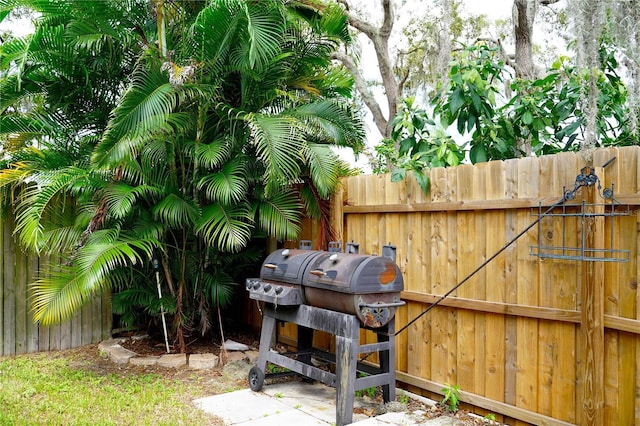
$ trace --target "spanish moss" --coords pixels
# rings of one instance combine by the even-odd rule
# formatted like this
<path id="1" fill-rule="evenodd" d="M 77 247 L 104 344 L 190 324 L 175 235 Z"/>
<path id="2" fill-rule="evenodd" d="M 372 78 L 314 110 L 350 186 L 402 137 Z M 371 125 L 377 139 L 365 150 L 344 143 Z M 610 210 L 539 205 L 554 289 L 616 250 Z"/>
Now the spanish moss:
<path id="1" fill-rule="evenodd" d="M 621 63 L 627 70 L 629 97 L 628 95 L 629 111 L 629 115 L 627 118 L 627 124 L 632 134 L 638 135 L 640 115 L 640 1 L 636 0 L 621 1 L 613 2 L 611 6 L 611 32 L 615 38 L 616 44 L 620 47 L 621 57 Z"/>
<path id="2" fill-rule="evenodd" d="M 600 38 L 606 21 L 606 8 L 605 2 L 598 0 L 570 0 L 568 10 L 573 12 L 573 20 L 576 37 L 576 49 L 578 70 L 585 80 L 582 101 L 584 111 L 587 119 L 585 137 L 580 150 L 588 162 L 590 160 L 591 152 L 596 145 L 597 114 L 598 110 L 597 103 L 598 91 L 596 83 L 598 79 Z"/>

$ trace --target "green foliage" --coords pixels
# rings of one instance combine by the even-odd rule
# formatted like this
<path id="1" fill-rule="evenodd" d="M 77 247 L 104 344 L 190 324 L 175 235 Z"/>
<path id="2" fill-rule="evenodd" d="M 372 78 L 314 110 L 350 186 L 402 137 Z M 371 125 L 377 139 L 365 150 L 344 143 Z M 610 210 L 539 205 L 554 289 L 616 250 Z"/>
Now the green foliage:
<path id="1" fill-rule="evenodd" d="M 494 159 L 513 158 L 524 154 L 523 149 L 528 145 L 534 154 L 546 154 L 569 150 L 577 150 L 586 139 L 587 111 L 585 88 L 593 78 L 598 92 L 596 127 L 597 146 L 637 144 L 637 137 L 630 134 L 625 122 L 628 111 L 626 87 L 616 71 L 618 65 L 613 47 L 603 42 L 600 47 L 600 68 L 596 70 L 579 71 L 566 56 L 559 58 L 543 77 L 532 81 L 520 79 L 513 81 L 510 86 L 513 95 L 500 105 L 496 100 L 500 85 L 510 77 L 509 71 L 497 55 L 497 51 L 484 44 L 469 46 L 455 59 L 450 72 L 450 84 L 447 90 L 435 99 L 435 113 L 439 115 L 445 125 L 455 124 L 459 133 L 471 135 L 469 157 L 472 163 Z"/>
<path id="2" fill-rule="evenodd" d="M 433 113 L 431 119 L 426 111 L 416 106 L 413 98 L 404 99 L 402 108 L 394 119 L 392 138 L 385 140 L 377 147 L 377 163 L 374 173 L 392 172 L 392 181 L 401 181 L 411 172 L 423 190 L 428 191 L 429 180 L 424 172 L 431 168 L 457 165 L 467 156 L 472 163 L 512 158 L 532 154 L 539 155 L 579 149 L 587 138 L 587 101 L 584 88 L 593 82 L 597 90 L 596 146 L 639 144 L 640 138 L 632 133 L 625 122 L 630 110 L 627 101 L 627 89 L 617 72 L 618 66 L 613 46 L 602 41 L 599 53 L 600 69 L 579 71 L 568 57 L 560 57 L 542 78 L 534 80 L 515 79 L 509 86 L 510 98 L 501 94 L 512 77 L 510 69 L 501 60 L 498 49 L 480 41 L 455 52 L 449 74 L 449 83 L 429 103 Z M 448 132 L 454 127 L 460 141 L 455 142 Z"/>
<path id="3" fill-rule="evenodd" d="M 491 423 L 491 424 L 496 421 L 496 415 L 493 413 L 489 413 L 482 417 L 485 422 Z"/>
<path id="4" fill-rule="evenodd" d="M 534 81 L 518 80 L 513 82 L 511 88 L 517 94 L 501 109 L 498 121 L 503 138 L 528 140 L 534 154 L 545 154 L 571 150 L 578 150 L 586 138 L 587 116 L 584 92 L 589 80 L 593 78 L 598 92 L 597 101 L 596 134 L 597 146 L 634 144 L 634 137 L 630 134 L 626 124 L 627 104 L 627 89 L 616 71 L 617 65 L 614 53 L 610 46 L 600 45 L 600 69 L 593 71 L 593 76 L 587 71 L 579 72 L 567 57 L 561 57 L 553 63 L 545 76 Z"/>
<path id="5" fill-rule="evenodd" d="M 269 362 L 268 364 L 267 362 L 267 369 L 266 373 L 268 374 L 272 374 L 283 373 L 290 371 L 286 368 Z"/>
<path id="6" fill-rule="evenodd" d="M 444 384 L 447 386 L 442 389 L 444 396 L 441 402 L 441 404 L 445 405 L 449 411 L 453 413 L 457 412 L 459 407 L 460 401 L 460 397 L 459 386 L 455 385 L 451 385 L 447 383 Z"/>
<path id="7" fill-rule="evenodd" d="M 18 214 L 16 233 L 25 247 L 51 256 L 53 272 L 33 286 L 36 318 L 46 324 L 67 318 L 93 295 L 106 289 L 116 289 L 115 307 L 127 324 L 140 317 L 157 315 L 160 307 L 173 314 L 173 328 L 179 341 L 186 330 L 210 331 L 215 309 L 230 305 L 237 284 L 260 253 L 246 248 L 266 234 L 283 240 L 297 237 L 303 212 L 326 214 L 321 206 L 334 190 L 343 166 L 328 145 L 341 145 L 360 150 L 364 136 L 363 125 L 345 100 L 354 81 L 341 69 L 332 66 L 331 55 L 341 41 L 348 41 L 347 20 L 338 7 L 322 15 L 280 0 L 204 2 L 180 1 L 157 3 L 163 13 L 154 13 L 143 0 L 98 2 L 14 0 L 15 5 L 28 7 L 40 14 L 34 35 L 26 39 L 11 39 L 0 47 L 0 140 L 6 153 L 0 174 L 1 199 L 13 201 Z M 152 254 L 159 252 L 163 301 L 157 298 L 155 275 L 149 265 Z M 164 47 L 172 54 L 165 58 Z"/>
<path id="8" fill-rule="evenodd" d="M 422 190 L 426 192 L 429 186 L 429 180 L 424 172 L 430 168 L 439 167 L 455 166 L 463 160 L 464 154 L 450 136 L 446 134 L 443 128 L 430 119 L 426 111 L 415 106 L 413 97 L 403 100 L 403 107 L 393 121 L 392 139 L 383 140 L 376 148 L 378 156 L 378 166 L 375 173 L 391 171 L 391 180 L 395 182 L 403 180 L 411 172 Z"/>
<path id="9" fill-rule="evenodd" d="M 378 387 L 370 387 L 364 389 L 356 390 L 355 393 L 356 397 L 362 397 L 365 395 L 369 397 L 370 398 L 374 398 L 378 389 Z M 368 374 L 360 372 L 358 374 L 359 377 L 366 377 Z"/>
<path id="10" fill-rule="evenodd" d="M 434 100 L 434 114 L 438 115 L 444 128 L 455 124 L 459 135 L 471 134 L 471 139 L 469 143 L 469 158 L 472 163 L 487 161 L 491 159 L 514 157 L 516 152 L 513 144 L 501 136 L 496 121 L 496 117 L 499 113 L 497 103 L 500 87 L 503 82 L 503 76 L 507 71 L 503 63 L 497 55 L 498 50 L 483 43 L 478 43 L 456 52 L 449 74 L 449 85 Z"/>
<path id="11" fill-rule="evenodd" d="M 374 398 L 376 394 L 377 390 L 377 387 L 370 387 L 368 388 L 367 388 L 355 391 L 355 396 L 358 397 L 368 396 L 370 398 Z"/>

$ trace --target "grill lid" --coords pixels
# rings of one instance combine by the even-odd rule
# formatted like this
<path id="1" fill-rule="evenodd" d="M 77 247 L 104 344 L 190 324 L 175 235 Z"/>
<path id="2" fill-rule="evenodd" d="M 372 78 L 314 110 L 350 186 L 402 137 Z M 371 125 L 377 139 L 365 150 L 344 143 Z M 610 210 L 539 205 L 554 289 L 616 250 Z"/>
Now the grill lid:
<path id="1" fill-rule="evenodd" d="M 313 258 L 323 253 L 318 251 L 294 249 L 281 249 L 272 252 L 265 260 L 261 269 L 260 276 L 261 280 L 279 281 L 292 284 L 301 284 L 305 270 Z"/>
<path id="2" fill-rule="evenodd" d="M 305 274 L 302 283 L 305 286 L 320 288 L 334 291 L 357 294 L 400 292 L 404 287 L 403 277 L 397 265 L 391 258 L 382 256 L 372 256 L 344 253 L 325 253 L 320 254 L 312 260 L 309 270 Z"/>

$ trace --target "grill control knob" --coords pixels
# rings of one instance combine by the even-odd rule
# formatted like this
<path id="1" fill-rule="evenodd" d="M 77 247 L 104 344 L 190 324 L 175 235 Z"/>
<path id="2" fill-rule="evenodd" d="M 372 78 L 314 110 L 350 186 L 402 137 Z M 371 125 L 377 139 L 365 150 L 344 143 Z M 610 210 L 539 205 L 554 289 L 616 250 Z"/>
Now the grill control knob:
<path id="1" fill-rule="evenodd" d="M 260 289 L 261 285 L 259 282 L 254 282 L 253 287 L 254 290 L 256 290 Z"/>
<path id="2" fill-rule="evenodd" d="M 280 294 L 283 292 L 283 287 L 279 286 L 275 288 L 275 293 L 279 295 Z"/>
<path id="3" fill-rule="evenodd" d="M 263 289 L 265 293 L 269 292 L 271 290 L 272 286 L 269 284 L 265 284 Z"/>

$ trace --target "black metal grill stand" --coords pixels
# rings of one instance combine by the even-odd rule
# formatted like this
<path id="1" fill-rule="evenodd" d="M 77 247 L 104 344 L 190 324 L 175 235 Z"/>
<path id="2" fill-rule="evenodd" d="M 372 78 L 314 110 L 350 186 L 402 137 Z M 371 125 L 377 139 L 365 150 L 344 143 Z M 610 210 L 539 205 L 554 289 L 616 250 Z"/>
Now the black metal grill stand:
<path id="1" fill-rule="evenodd" d="M 357 316 L 305 305 L 295 307 L 277 308 L 267 302 L 264 309 L 258 361 L 249 374 L 249 383 L 252 390 L 257 391 L 261 389 L 265 378 L 275 377 L 280 374 L 265 374 L 268 362 L 287 369 L 292 372 L 336 388 L 336 426 L 342 426 L 352 422 L 355 391 L 382 385 L 384 403 L 395 400 L 395 317 L 386 326 L 369 330 L 377 334 L 377 343 L 359 345 L 361 324 Z M 298 325 L 298 351 L 290 354 L 280 354 L 270 349 L 278 320 Z M 335 354 L 314 348 L 312 344 L 314 330 L 327 332 L 335 336 Z M 378 351 L 379 367 L 358 361 L 358 354 L 370 353 Z M 315 367 L 311 362 L 311 357 L 335 364 L 335 373 Z M 365 373 L 359 378 L 357 372 Z"/>

